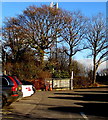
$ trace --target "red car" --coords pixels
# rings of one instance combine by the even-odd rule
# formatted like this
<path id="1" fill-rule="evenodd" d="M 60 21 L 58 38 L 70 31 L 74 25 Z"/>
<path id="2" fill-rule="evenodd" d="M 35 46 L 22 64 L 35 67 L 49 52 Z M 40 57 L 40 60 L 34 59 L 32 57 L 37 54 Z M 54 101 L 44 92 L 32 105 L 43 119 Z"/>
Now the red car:
<path id="1" fill-rule="evenodd" d="M 5 75 L 1 76 L 0 75 L 0 80 L 2 80 L 2 106 L 9 105 L 13 102 L 22 97 L 23 93 L 22 95 L 22 90 L 21 85 L 17 83 L 18 81 L 13 78 L 13 77 Z"/>
<path id="2" fill-rule="evenodd" d="M 43 90 L 41 91 L 46 90 L 47 92 L 50 88 L 48 87 L 50 86 L 48 82 L 45 84 L 45 82 L 41 80 L 34 80 L 33 83 L 37 91 L 38 90 Z"/>

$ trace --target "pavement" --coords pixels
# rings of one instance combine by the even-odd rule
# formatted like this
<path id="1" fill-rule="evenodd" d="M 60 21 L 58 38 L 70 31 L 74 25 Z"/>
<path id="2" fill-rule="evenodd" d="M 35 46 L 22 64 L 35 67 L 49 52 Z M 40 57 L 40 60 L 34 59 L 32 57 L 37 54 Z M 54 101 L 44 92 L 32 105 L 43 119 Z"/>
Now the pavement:
<path id="1" fill-rule="evenodd" d="M 59 91 L 37 91 L 33 96 L 24 98 L 16 102 L 15 102 L 10 106 L 6 107 L 3 109 L 2 110 L 2 120 L 62 120 L 66 119 L 77 120 L 107 120 L 108 118 L 108 110 L 107 112 L 108 106 L 108 87 L 100 88 L 82 89 L 67 90 Z"/>

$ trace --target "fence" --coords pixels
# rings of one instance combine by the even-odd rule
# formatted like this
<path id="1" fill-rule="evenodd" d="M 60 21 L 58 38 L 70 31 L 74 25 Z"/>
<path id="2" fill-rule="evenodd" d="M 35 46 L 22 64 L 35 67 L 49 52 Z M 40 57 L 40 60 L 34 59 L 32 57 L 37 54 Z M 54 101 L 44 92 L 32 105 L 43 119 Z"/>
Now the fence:
<path id="1" fill-rule="evenodd" d="M 49 78 L 45 79 L 45 85 L 49 84 L 50 88 L 55 89 L 61 89 L 66 88 L 70 89 L 71 84 L 70 79 L 70 78 L 65 79 L 59 78 Z"/>
<path id="2" fill-rule="evenodd" d="M 77 88 L 84 88 L 89 87 L 92 83 L 92 82 L 88 77 L 78 76 L 76 77 L 75 77 L 72 79 L 68 78 L 64 79 L 60 78 L 49 78 L 44 81 L 46 82 L 44 83 L 49 84 L 50 88 L 55 89 L 61 89 L 66 88 L 70 89 Z"/>

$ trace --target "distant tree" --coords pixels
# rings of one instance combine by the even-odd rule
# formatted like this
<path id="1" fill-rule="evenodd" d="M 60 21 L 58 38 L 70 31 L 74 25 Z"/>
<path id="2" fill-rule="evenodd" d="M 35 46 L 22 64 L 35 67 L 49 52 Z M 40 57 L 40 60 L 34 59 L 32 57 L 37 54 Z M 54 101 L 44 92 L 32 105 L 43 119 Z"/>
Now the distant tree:
<path id="1" fill-rule="evenodd" d="M 68 70 L 68 57 L 66 53 L 64 51 L 64 47 L 60 47 L 56 49 L 57 55 L 56 57 L 54 52 L 53 54 L 53 52 L 49 54 L 51 54 L 49 57 L 48 62 L 49 60 L 48 64 L 47 64 L 51 71 L 53 75 L 53 77 L 57 77 L 57 76 L 61 77 L 65 76 L 63 77 L 69 77 Z"/>
<path id="2" fill-rule="evenodd" d="M 72 67 L 74 73 L 74 77 L 77 76 L 85 76 L 85 67 L 82 65 L 84 64 L 82 64 L 76 60 L 72 60 L 72 65 L 73 69 Z"/>
<path id="3" fill-rule="evenodd" d="M 85 33 L 85 28 L 87 19 L 84 17 L 80 11 L 76 12 L 74 12 L 70 13 L 72 19 L 71 20 L 67 26 L 62 32 L 62 37 L 65 43 L 66 43 L 65 48 L 65 52 L 69 57 L 69 66 L 68 64 L 69 68 L 69 73 L 71 76 L 72 66 L 72 56 L 73 56 L 78 52 L 85 49 L 86 48 L 85 45 L 81 45 L 81 43 L 84 37 Z"/>
<path id="4" fill-rule="evenodd" d="M 51 60 L 54 60 L 56 62 L 56 68 L 60 69 L 60 70 L 67 70 L 68 69 L 68 57 L 67 54 L 64 51 L 66 49 L 64 47 L 58 47 L 56 51 L 57 52 L 57 56 L 56 57 L 53 55 L 50 58 Z M 53 54 L 53 53 L 52 54 Z M 57 58 L 56 58 L 57 57 Z"/>
<path id="5" fill-rule="evenodd" d="M 91 17 L 93 18 L 89 20 L 86 33 L 86 36 L 88 48 L 91 52 L 92 53 L 88 55 L 93 57 L 93 83 L 97 82 L 96 81 L 96 72 L 99 66 L 102 62 L 106 61 L 106 58 L 108 54 L 108 46 L 107 44 L 108 42 L 106 38 L 106 26 L 105 19 L 102 14 L 98 14 L 97 16 Z"/>
<path id="6" fill-rule="evenodd" d="M 104 76 L 108 76 L 108 68 L 106 68 L 102 70 L 98 73 Z"/>

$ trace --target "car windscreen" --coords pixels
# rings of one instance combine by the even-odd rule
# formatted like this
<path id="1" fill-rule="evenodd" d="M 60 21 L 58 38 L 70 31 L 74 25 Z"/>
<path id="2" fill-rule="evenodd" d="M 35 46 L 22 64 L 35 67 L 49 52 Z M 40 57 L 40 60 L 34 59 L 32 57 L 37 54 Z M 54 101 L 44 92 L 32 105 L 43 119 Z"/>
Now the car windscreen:
<path id="1" fill-rule="evenodd" d="M 3 76 L 2 81 L 2 85 L 4 86 L 8 86 L 9 85 L 9 81 L 5 78 Z"/>
<path id="2" fill-rule="evenodd" d="M 23 85 L 33 85 L 31 82 L 23 80 L 24 81 L 21 81 Z"/>
<path id="3" fill-rule="evenodd" d="M 0 79 L 2 79 L 2 86 L 8 86 L 6 85 L 13 86 L 14 86 L 14 84 L 10 78 L 6 76 L 2 76 Z"/>

